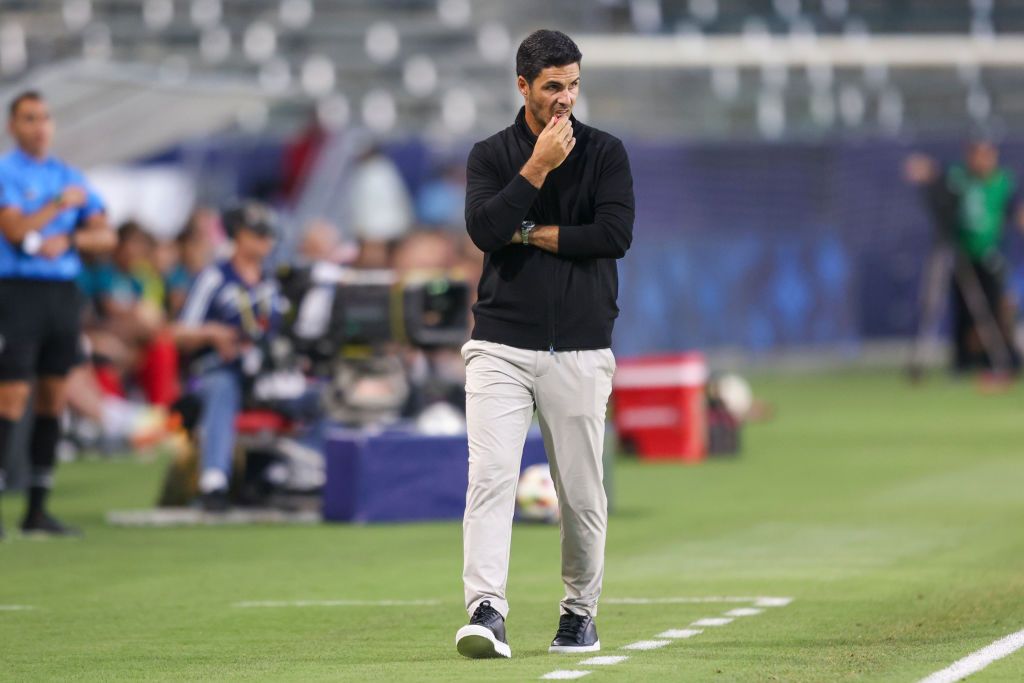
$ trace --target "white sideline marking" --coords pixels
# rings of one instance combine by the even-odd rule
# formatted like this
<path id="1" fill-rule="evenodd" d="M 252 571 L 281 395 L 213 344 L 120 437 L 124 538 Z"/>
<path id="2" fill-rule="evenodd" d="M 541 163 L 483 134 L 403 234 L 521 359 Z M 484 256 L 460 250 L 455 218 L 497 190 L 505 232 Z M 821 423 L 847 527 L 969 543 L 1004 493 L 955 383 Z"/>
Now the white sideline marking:
<path id="1" fill-rule="evenodd" d="M 0 605 L 0 611 L 25 611 L 32 610 L 35 608 L 33 606 L 25 605 Z"/>
<path id="2" fill-rule="evenodd" d="M 1005 637 L 955 662 L 948 667 L 932 674 L 921 680 L 920 683 L 953 683 L 981 670 L 993 662 L 1005 657 L 1011 654 L 1024 646 L 1024 629 Z"/>
<path id="3" fill-rule="evenodd" d="M 556 679 L 567 680 L 580 678 L 590 674 L 590 671 L 572 670 L 557 670 L 547 673 L 540 678 L 545 679 Z"/>
<path id="4" fill-rule="evenodd" d="M 716 603 L 752 603 L 759 607 L 782 606 L 788 605 L 794 599 L 789 597 L 755 596 L 722 596 L 696 597 L 682 596 L 680 597 L 646 598 L 627 597 L 621 598 L 607 598 L 602 600 L 602 604 L 635 605 L 693 604 Z"/>
<path id="5" fill-rule="evenodd" d="M 622 649 L 633 650 L 651 650 L 659 648 L 669 644 L 672 641 L 666 640 L 642 640 L 623 646 Z"/>
<path id="6" fill-rule="evenodd" d="M 689 638 L 703 633 L 703 629 L 671 629 L 658 634 L 657 638 L 665 638 L 678 639 Z"/>
<path id="7" fill-rule="evenodd" d="M 582 661 L 578 664 L 590 666 L 592 665 L 603 666 L 614 665 L 630 659 L 628 656 L 597 656 Z"/>
<path id="8" fill-rule="evenodd" d="M 792 602 L 793 598 L 789 597 L 761 597 L 756 599 L 755 606 L 760 607 L 774 607 L 787 606 Z"/>
<path id="9" fill-rule="evenodd" d="M 291 607 L 359 607 L 364 606 L 381 607 L 430 606 L 441 605 L 441 600 L 381 600 L 377 601 L 363 600 L 295 600 L 293 601 L 245 601 L 233 604 L 234 608 L 268 608 Z"/>
<path id="10" fill-rule="evenodd" d="M 714 603 L 744 603 L 757 605 L 755 607 L 735 608 L 725 613 L 725 617 L 704 618 L 693 622 L 690 626 L 724 626 L 734 621 L 734 617 L 753 616 L 764 612 L 763 607 L 779 607 L 788 605 L 793 601 L 793 597 L 767 596 L 748 597 L 734 596 L 679 596 L 675 597 L 647 598 L 626 597 L 622 598 L 605 598 L 604 604 L 633 605 L 699 604 Z M 666 630 L 656 636 L 660 640 L 642 640 L 622 646 L 623 650 L 654 650 L 670 644 L 673 640 L 689 638 L 703 633 L 702 629 L 689 628 Z M 630 658 L 623 656 L 597 656 L 581 661 L 579 665 L 608 666 L 622 663 Z M 543 675 L 541 679 L 574 679 L 589 675 L 591 671 L 571 670 L 556 670 Z M 928 681 L 923 683 L 947 683 L 944 681 Z"/>

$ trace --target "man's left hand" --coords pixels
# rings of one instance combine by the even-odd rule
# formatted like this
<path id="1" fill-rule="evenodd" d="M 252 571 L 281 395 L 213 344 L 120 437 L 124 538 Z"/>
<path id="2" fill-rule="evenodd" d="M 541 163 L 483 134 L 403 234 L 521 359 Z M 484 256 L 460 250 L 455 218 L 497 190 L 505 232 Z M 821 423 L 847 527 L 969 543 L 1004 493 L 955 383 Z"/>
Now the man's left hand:
<path id="1" fill-rule="evenodd" d="M 71 243 L 69 236 L 64 234 L 49 237 L 44 240 L 38 252 L 42 257 L 53 260 L 59 257 L 69 250 Z"/>

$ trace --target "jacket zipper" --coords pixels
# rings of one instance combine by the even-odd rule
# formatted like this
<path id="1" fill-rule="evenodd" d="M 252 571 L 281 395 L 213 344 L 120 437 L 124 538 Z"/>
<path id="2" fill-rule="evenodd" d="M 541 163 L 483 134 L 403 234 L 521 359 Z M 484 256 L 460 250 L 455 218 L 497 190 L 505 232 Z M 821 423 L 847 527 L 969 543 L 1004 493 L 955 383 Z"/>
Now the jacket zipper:
<path id="1" fill-rule="evenodd" d="M 556 327 L 557 321 L 555 307 L 557 296 L 555 289 L 555 275 L 554 268 L 551 268 L 549 278 L 549 303 L 548 307 L 549 329 L 549 353 L 553 356 L 555 353 L 555 343 Z M 553 266 L 557 266 L 557 263 L 552 263 Z"/>

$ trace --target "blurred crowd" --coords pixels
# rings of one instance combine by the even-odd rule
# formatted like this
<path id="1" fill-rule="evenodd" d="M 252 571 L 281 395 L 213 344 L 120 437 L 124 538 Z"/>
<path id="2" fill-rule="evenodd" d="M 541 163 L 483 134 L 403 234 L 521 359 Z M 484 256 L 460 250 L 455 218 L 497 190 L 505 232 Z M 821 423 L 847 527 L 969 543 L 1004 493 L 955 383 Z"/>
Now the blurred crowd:
<path id="1" fill-rule="evenodd" d="M 209 266 L 230 256 L 231 244 L 217 208 L 199 206 L 177 234 L 165 239 L 135 219 L 117 225 L 117 246 L 108 256 L 86 260 L 78 282 L 84 300 L 83 361 L 69 376 L 70 424 L 68 446 L 116 452 L 128 447 L 136 450 L 170 442 L 184 448 L 177 426 L 176 405 L 188 390 L 188 353 L 175 341 L 174 328 L 197 277 Z M 455 272 L 474 292 L 483 259 L 465 233 L 462 213 L 465 189 L 464 167 L 457 163 L 438 163 L 434 175 L 413 194 L 389 157 L 376 147 L 370 147 L 356 160 L 348 184 L 349 222 L 345 233 L 328 220 L 318 218 L 298 227 L 298 235 L 278 242 L 268 265 L 309 265 L 327 263 L 354 269 L 389 269 L 401 276 L 418 271 Z M 426 352 L 412 348 L 393 348 L 413 389 L 429 387 L 438 373 L 447 377 L 446 386 L 461 384 L 461 363 L 456 350 Z M 438 401 L 458 402 L 449 391 L 432 392 L 426 389 L 406 398 L 401 417 L 414 417 Z M 288 215 L 287 193 L 282 193 L 281 213 Z M 303 181 L 294 178 L 286 182 L 293 189 Z M 303 144 L 305 157 L 316 154 Z"/>

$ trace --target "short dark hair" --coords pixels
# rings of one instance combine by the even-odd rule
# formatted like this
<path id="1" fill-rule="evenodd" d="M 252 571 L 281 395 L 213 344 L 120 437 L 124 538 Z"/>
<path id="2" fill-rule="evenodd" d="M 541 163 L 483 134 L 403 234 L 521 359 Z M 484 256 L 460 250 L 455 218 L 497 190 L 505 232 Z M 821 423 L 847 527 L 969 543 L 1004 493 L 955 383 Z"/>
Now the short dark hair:
<path id="1" fill-rule="evenodd" d="M 43 101 L 44 98 L 40 92 L 35 90 L 27 90 L 19 93 L 12 99 L 9 105 L 9 117 L 12 118 L 16 115 L 18 108 L 22 102 L 29 101 Z"/>
<path id="2" fill-rule="evenodd" d="M 554 30 L 542 29 L 533 32 L 523 40 L 518 49 L 516 57 L 516 70 L 517 76 L 522 76 L 528 83 L 532 83 L 542 70 L 549 67 L 559 67 L 581 62 L 582 55 L 578 47 L 572 39 L 564 33 Z"/>
<path id="3" fill-rule="evenodd" d="M 151 243 L 152 237 L 139 222 L 132 220 L 128 220 L 120 225 L 117 230 L 118 246 L 122 246 L 135 239 L 144 239 L 147 243 Z"/>

